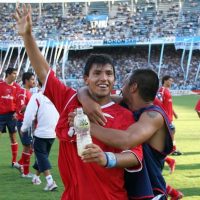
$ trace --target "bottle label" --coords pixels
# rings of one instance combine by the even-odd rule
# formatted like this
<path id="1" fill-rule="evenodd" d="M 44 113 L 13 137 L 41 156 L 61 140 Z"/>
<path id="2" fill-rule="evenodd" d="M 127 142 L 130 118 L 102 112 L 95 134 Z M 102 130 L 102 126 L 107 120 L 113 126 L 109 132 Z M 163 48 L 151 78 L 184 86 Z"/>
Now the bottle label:
<path id="1" fill-rule="evenodd" d="M 80 122 L 79 127 L 81 128 L 85 128 L 83 129 L 88 128 L 89 128 L 89 123 L 87 119 L 82 119 Z"/>

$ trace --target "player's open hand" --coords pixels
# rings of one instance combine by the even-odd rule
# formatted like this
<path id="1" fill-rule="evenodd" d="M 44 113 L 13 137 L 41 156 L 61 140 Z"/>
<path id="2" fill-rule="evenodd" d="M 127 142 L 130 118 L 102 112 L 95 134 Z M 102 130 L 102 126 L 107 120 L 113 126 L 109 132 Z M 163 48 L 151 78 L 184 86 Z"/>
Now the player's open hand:
<path id="1" fill-rule="evenodd" d="M 107 120 L 105 116 L 104 116 L 102 111 L 100 105 L 96 103 L 95 105 L 94 103 L 92 107 L 91 105 L 86 107 L 87 106 L 83 106 L 83 109 L 84 111 L 88 116 L 90 120 L 91 121 L 96 124 L 98 124 L 104 126 L 106 124 Z"/>
<path id="2" fill-rule="evenodd" d="M 27 7 L 24 3 L 21 10 L 20 11 L 19 5 L 17 5 L 15 14 L 13 14 L 13 16 L 15 19 L 17 23 L 17 28 L 19 35 L 24 36 L 27 34 L 31 34 L 32 30 L 32 25 L 31 12 L 32 14 L 30 3 Z"/>
<path id="3" fill-rule="evenodd" d="M 90 144 L 86 145 L 86 146 L 84 151 L 83 151 L 81 159 L 86 163 L 95 162 L 101 166 L 105 166 L 107 162 L 106 156 L 105 154 L 99 146 L 95 144 Z"/>

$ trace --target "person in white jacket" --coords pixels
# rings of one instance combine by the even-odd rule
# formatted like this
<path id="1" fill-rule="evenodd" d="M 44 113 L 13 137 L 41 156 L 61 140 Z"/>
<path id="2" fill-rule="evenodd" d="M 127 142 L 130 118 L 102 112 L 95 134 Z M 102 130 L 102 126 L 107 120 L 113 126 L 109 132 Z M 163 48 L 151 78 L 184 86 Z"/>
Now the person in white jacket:
<path id="1" fill-rule="evenodd" d="M 47 183 L 46 187 L 43 189 L 46 191 L 51 191 L 56 190 L 57 186 L 50 172 L 51 166 L 49 159 L 49 154 L 53 143 L 56 137 L 55 129 L 59 116 L 58 112 L 53 104 L 47 97 L 43 95 L 42 90 L 37 93 L 33 94 L 26 108 L 23 124 L 21 128 L 21 133 L 28 131 L 33 134 L 34 138 L 33 142 L 33 146 L 36 158 L 33 168 L 37 171 L 36 172 L 31 182 L 35 185 L 41 185 L 40 174 L 44 173 Z"/>

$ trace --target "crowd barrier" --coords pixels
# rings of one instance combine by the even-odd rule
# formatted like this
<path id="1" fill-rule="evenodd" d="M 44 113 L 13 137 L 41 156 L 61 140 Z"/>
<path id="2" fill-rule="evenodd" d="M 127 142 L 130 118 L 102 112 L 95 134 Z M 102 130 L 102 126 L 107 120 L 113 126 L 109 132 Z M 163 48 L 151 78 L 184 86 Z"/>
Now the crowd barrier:
<path id="1" fill-rule="evenodd" d="M 196 94 L 200 94 L 200 90 L 193 90 L 195 91 L 191 90 L 170 90 L 173 97 L 174 96 L 178 96 L 189 95 Z"/>

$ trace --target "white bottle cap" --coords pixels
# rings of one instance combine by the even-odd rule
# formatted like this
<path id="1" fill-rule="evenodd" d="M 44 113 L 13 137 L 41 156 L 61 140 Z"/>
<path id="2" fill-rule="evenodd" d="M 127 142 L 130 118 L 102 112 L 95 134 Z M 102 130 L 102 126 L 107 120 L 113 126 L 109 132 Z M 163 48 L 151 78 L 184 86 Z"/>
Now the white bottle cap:
<path id="1" fill-rule="evenodd" d="M 80 107 L 81 108 L 77 108 L 76 111 L 77 114 L 82 114 L 83 113 L 83 109 Z"/>

